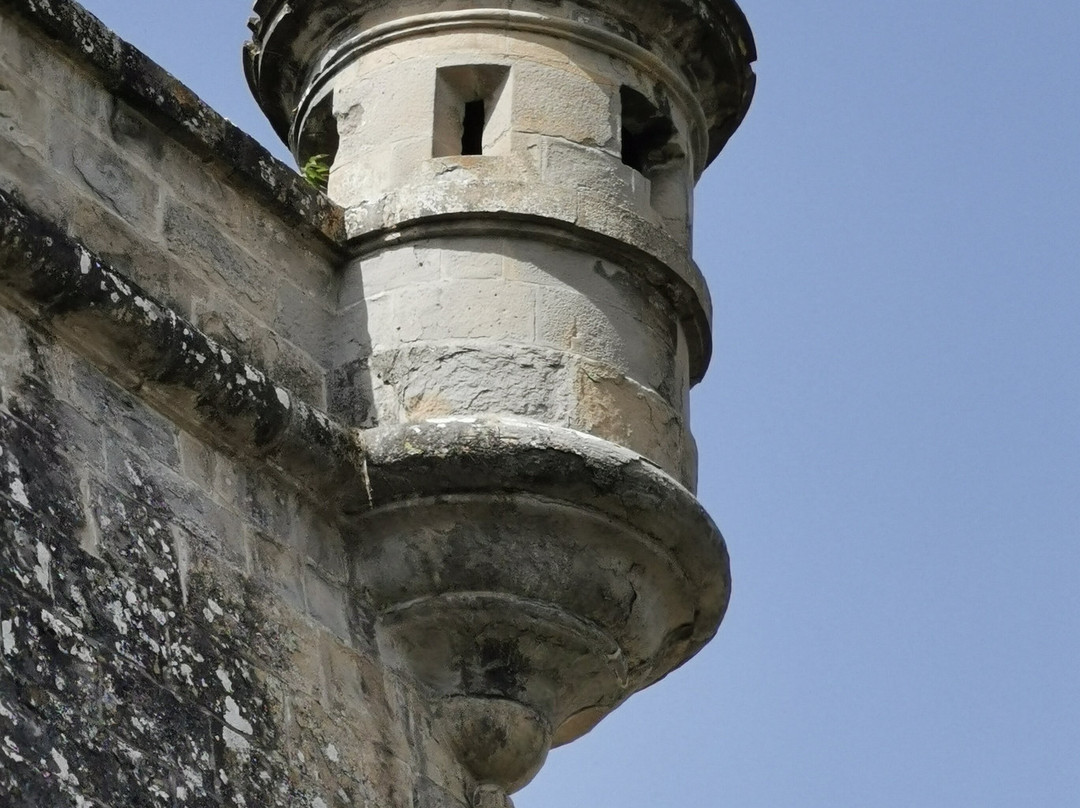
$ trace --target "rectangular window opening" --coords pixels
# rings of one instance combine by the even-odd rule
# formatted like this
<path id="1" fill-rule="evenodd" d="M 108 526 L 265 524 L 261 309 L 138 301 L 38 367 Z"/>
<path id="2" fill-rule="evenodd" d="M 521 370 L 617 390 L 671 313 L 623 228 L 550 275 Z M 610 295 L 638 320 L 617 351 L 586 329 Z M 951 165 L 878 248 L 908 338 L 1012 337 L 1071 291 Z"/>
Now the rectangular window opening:
<path id="1" fill-rule="evenodd" d="M 461 149 L 461 155 L 482 155 L 485 124 L 485 102 L 482 98 L 464 103 Z"/>
<path id="2" fill-rule="evenodd" d="M 658 104 L 636 90 L 624 85 L 620 91 L 622 162 L 648 180 L 649 204 L 664 222 L 665 229 L 683 243 L 689 244 L 689 231 L 691 196 L 693 182 L 679 133 L 668 109 L 662 108 L 663 99 Z"/>
<path id="3" fill-rule="evenodd" d="M 656 169 L 672 159 L 680 150 L 677 143 L 677 134 L 671 118 L 660 110 L 646 96 L 624 85 L 621 90 L 622 124 L 621 128 L 622 162 L 648 178 Z"/>
<path id="4" fill-rule="evenodd" d="M 432 150 L 432 157 L 504 155 L 509 147 L 511 98 L 508 86 L 509 67 L 502 65 L 456 65 L 437 69 Z"/>

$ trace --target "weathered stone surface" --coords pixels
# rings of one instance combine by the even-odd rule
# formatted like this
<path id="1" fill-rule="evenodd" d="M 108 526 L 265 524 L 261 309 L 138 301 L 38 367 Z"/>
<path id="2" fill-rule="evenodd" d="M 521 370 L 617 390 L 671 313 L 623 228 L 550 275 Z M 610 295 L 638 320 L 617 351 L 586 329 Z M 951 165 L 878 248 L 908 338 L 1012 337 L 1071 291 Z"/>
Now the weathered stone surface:
<path id="1" fill-rule="evenodd" d="M 566 0 L 484 4 L 423 1 L 289 4 L 260 0 L 248 65 L 253 89 L 297 155 L 332 153 L 331 204 L 71 1 L 0 0 L 0 591 L 0 802 L 7 806 L 399 806 L 403 808 L 499 808 L 540 769 L 550 748 L 579 738 L 625 699 L 691 657 L 714 633 L 729 601 L 728 559 L 721 536 L 692 493 L 697 468 L 686 395 L 709 361 L 709 294 L 689 252 L 691 185 L 741 118 L 752 90 L 753 41 L 734 2 Z"/>
<path id="2" fill-rule="evenodd" d="M 345 228 L 357 258 L 342 271 L 327 401 L 333 415 L 362 428 L 367 487 L 345 508 L 347 530 L 364 537 L 353 546 L 351 582 L 376 607 L 375 634 L 384 663 L 421 683 L 437 719 L 433 729 L 480 788 L 463 794 L 476 805 L 501 805 L 539 769 L 551 744 L 573 741 L 624 699 L 689 657 L 713 633 L 726 605 L 728 581 L 723 542 L 690 493 L 696 481 L 696 454 L 688 423 L 688 388 L 704 374 L 711 350 L 709 293 L 689 254 L 692 185 L 740 120 L 752 95 L 753 40 L 734 2 L 546 0 L 494 3 L 317 0 L 300 8 L 275 0 L 259 0 L 247 57 L 248 78 L 256 97 L 294 153 L 333 153 L 328 193 L 345 208 Z"/>
<path id="3" fill-rule="evenodd" d="M 233 149 L 227 143 L 249 140 L 134 49 L 113 36 L 79 6 L 66 1 L 43 4 L 6 0 L 0 4 L 5 42 L 0 61 L 0 187 L 44 215 L 186 317 L 204 313 L 208 302 L 224 309 L 253 336 L 242 348 L 318 404 L 323 402 L 325 367 L 301 332 L 291 333 L 295 322 L 277 317 L 299 293 L 332 312 L 336 284 L 333 271 L 341 256 L 337 235 L 342 213 L 290 171 L 252 143 Z"/>
<path id="4" fill-rule="evenodd" d="M 295 173 L 275 160 L 264 148 L 203 103 L 194 94 L 130 44 L 118 38 L 85 9 L 70 0 L 52 0 L 46 4 L 22 0 L 2 0 L 4 4 L 56 43 L 43 49 L 23 38 L 11 37 L 3 53 L 16 69 L 29 74 L 35 62 L 50 63 L 53 51 L 62 50 L 97 74 L 97 79 L 109 94 L 148 114 L 173 137 L 212 160 L 222 161 L 234 184 L 243 184 L 276 208 L 291 224 L 312 229 L 334 243 L 340 237 L 341 213 L 322 196 L 303 183 Z M 71 78 L 66 74 L 49 76 L 45 86 L 69 93 Z M 97 98 L 97 94 L 71 94 L 75 98 Z M 101 109 L 91 106 L 88 117 L 94 118 Z"/>

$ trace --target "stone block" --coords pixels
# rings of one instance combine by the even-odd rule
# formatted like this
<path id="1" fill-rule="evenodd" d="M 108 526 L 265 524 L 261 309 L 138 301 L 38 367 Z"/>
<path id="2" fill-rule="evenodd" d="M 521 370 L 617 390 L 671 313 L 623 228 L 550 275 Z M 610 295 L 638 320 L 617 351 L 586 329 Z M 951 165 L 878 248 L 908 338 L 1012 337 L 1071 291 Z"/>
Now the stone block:
<path id="1" fill-rule="evenodd" d="M 130 158 L 140 160 L 144 165 L 159 171 L 166 153 L 167 136 L 156 126 L 148 121 L 145 116 L 120 99 L 111 98 L 109 105 L 109 113 L 105 120 L 106 131 L 117 148 Z"/>
<path id="2" fill-rule="evenodd" d="M 629 313 L 639 311 L 647 302 L 653 292 L 639 272 L 633 268 L 583 252 L 538 240 L 507 239 L 506 279 L 538 284 L 582 295 L 602 308 L 619 308 Z"/>
<path id="3" fill-rule="evenodd" d="M 239 503 L 239 490 L 240 474 L 234 462 L 185 432 L 179 432 L 178 442 L 181 461 L 181 471 L 186 478 L 202 488 L 206 494 L 225 506 L 234 507 Z"/>
<path id="4" fill-rule="evenodd" d="M 345 593 L 340 585 L 328 579 L 319 571 L 310 565 L 305 565 L 303 572 L 304 578 L 304 588 L 308 612 L 314 620 L 342 640 L 348 642 L 351 636 Z"/>
<path id="5" fill-rule="evenodd" d="M 27 27 L 22 29 L 22 36 L 17 36 L 17 43 L 9 55 L 13 65 L 28 82 L 52 96 L 54 105 L 91 128 L 96 128 L 104 121 L 111 101 L 109 94 L 96 78 L 68 59 L 39 34 Z M 14 29 L 20 30 L 17 23 Z"/>
<path id="6" fill-rule="evenodd" d="M 334 305 L 329 299 L 312 295 L 285 281 L 278 288 L 277 312 L 272 324 L 274 331 L 282 335 L 298 349 L 320 364 L 325 365 L 334 338 L 333 327 Z"/>
<path id="7" fill-rule="evenodd" d="M 380 416 L 386 419 L 387 411 L 380 406 L 377 414 L 368 357 L 366 353 L 363 358 L 345 362 L 333 370 L 328 376 L 328 412 L 344 424 L 358 428 L 369 428 L 377 425 Z"/>
<path id="8" fill-rule="evenodd" d="M 0 410 L 0 493 L 23 512 L 36 515 L 46 526 L 65 535 L 75 534 L 82 528 L 85 516 L 81 491 L 70 462 L 63 456 L 63 449 L 71 436 L 67 424 L 57 420 L 57 412 L 48 399 L 26 394 L 33 390 L 22 384 L 15 396 L 8 396 L 5 410 Z"/>
<path id="9" fill-rule="evenodd" d="M 70 219 L 71 199 L 75 193 L 68 183 L 61 180 L 47 167 L 39 153 L 33 148 L 26 148 L 16 145 L 9 146 L 10 141 L 0 140 L 4 148 L 4 158 L 0 163 L 0 189 L 16 197 L 62 228 L 66 227 Z"/>
<path id="10" fill-rule="evenodd" d="M 515 65 L 514 74 L 515 104 L 512 123 L 514 131 L 542 134 L 552 138 L 561 138 L 577 144 L 602 147 L 614 141 L 618 134 L 614 107 L 609 89 L 595 82 L 579 71 L 568 61 L 556 66 L 524 61 Z M 569 98 L 575 99 L 572 105 L 565 102 Z"/>
<path id="11" fill-rule="evenodd" d="M 245 468 L 242 474 L 241 488 L 242 494 L 242 513 L 246 521 L 257 529 L 283 543 L 287 543 L 293 531 L 296 506 L 296 494 L 292 489 L 288 488 L 273 478 L 253 468 Z"/>
<path id="12" fill-rule="evenodd" d="M 611 203 L 630 208 L 635 206 L 633 169 L 625 165 L 616 157 L 597 147 L 580 145 L 576 143 L 548 136 L 544 141 L 543 176 L 545 182 L 568 185 L 589 189 L 593 193 L 607 196 Z"/>
<path id="13" fill-rule="evenodd" d="M 147 137 L 161 139 L 161 156 L 153 164 L 172 204 L 189 208 L 197 223 L 202 219 L 208 221 L 246 252 L 253 267 L 257 267 L 264 283 L 275 289 L 285 276 L 309 293 L 326 292 L 331 284 L 327 257 L 314 254 L 306 238 L 269 211 L 241 189 L 232 186 L 220 166 L 203 156 L 193 153 L 183 145 L 156 132 L 153 126 L 134 115 L 129 127 L 149 126 Z"/>
<path id="14" fill-rule="evenodd" d="M 277 682 L 272 691 L 283 694 L 285 702 L 293 701 L 293 696 L 304 694 L 323 703 L 327 700 L 326 682 L 319 650 L 325 631 L 312 624 L 304 608 L 299 609 L 273 595 L 266 587 L 249 587 L 249 599 L 255 603 L 250 615 L 253 620 L 250 627 L 261 632 L 262 638 L 255 645 L 257 669 L 273 674 L 272 682 Z M 280 723 L 280 729 L 285 730 L 286 719 Z"/>
<path id="15" fill-rule="evenodd" d="M 342 585 L 346 583 L 347 574 L 346 551 L 341 530 L 302 498 L 297 503 L 292 530 L 286 541 L 301 559 L 317 568 L 320 574 L 329 581 Z"/>
<path id="16" fill-rule="evenodd" d="M 71 365 L 73 403 L 86 417 L 104 424 L 110 434 L 110 440 L 136 449 L 140 454 L 170 469 L 180 469 L 180 460 L 177 440 L 178 430 L 172 423 L 117 386 L 107 377 L 95 368 L 83 362 L 76 362 Z"/>
<path id="17" fill-rule="evenodd" d="M 410 287 L 439 281 L 441 255 L 439 250 L 422 246 L 406 245 L 381 250 L 348 265 L 342 272 L 338 294 L 338 305 L 343 311 L 366 299 L 370 300 L 386 292 L 402 287 Z"/>
<path id="18" fill-rule="evenodd" d="M 283 752 L 278 749 L 272 752 L 256 751 L 242 745 L 242 737 L 222 723 L 218 729 L 216 769 L 218 777 L 217 790 L 221 804 L 242 806 L 255 805 L 265 808 L 294 808 L 298 805 L 311 805 L 310 799 L 304 799 L 303 790 L 293 783 L 291 778 L 294 768 Z"/>
<path id="19" fill-rule="evenodd" d="M 50 123 L 48 142 L 48 158 L 53 168 L 101 205 L 153 241 L 160 229 L 159 216 L 160 189 L 156 181 L 145 172 L 134 165 L 122 151 L 102 140 L 76 120 L 63 115 L 54 115 Z"/>
<path id="20" fill-rule="evenodd" d="M 6 399 L 23 381 L 28 376 L 35 372 L 37 363 L 31 351 L 29 340 L 29 333 L 21 318 L 6 308 L 0 307 L 0 403 L 6 403 Z"/>
<path id="21" fill-rule="evenodd" d="M 349 80 L 340 82 L 334 98 L 334 109 L 341 143 L 386 144 L 423 134 L 430 145 L 435 99 L 435 63 L 430 59 L 413 59 L 378 68 L 364 60 L 355 63 L 344 71 Z"/>
<path id="22" fill-rule="evenodd" d="M 0 142 L 4 141 L 41 159 L 45 157 L 49 117 L 49 106 L 44 101 L 39 90 L 35 90 L 10 70 L 0 68 Z"/>
<path id="23" fill-rule="evenodd" d="M 563 355 L 529 346 L 451 342 L 407 347 L 394 351 L 376 353 L 371 359 L 371 371 L 385 395 L 393 395 L 397 405 L 394 409 L 379 407 L 384 419 L 420 420 L 425 418 L 503 413 L 558 423 L 565 420 L 571 406 L 571 378 Z"/>
<path id="24" fill-rule="evenodd" d="M 414 808 L 475 808 L 468 800 L 461 796 L 461 790 L 451 791 L 437 781 L 427 777 L 420 777 L 414 789 Z"/>
<path id="25" fill-rule="evenodd" d="M 468 279 L 502 279 L 504 256 L 506 248 L 503 240 L 487 238 L 444 239 L 440 251 L 442 277 L 447 280 Z"/>
<path id="26" fill-rule="evenodd" d="M 93 198 L 79 194 L 67 194 L 71 231 L 85 236 L 84 242 L 115 270 L 137 282 L 147 292 L 186 316 L 192 316 L 195 299 L 208 297 L 211 292 L 210 284 L 167 253 L 161 245 L 148 240 L 147 235 L 132 227 L 114 212 Z"/>
<path id="27" fill-rule="evenodd" d="M 615 367 L 625 367 L 626 343 L 628 339 L 637 339 L 637 334 L 623 335 L 612 321 L 612 310 L 574 291 L 552 286 L 537 287 L 537 315 L 536 322 L 538 343 L 550 348 L 581 355 L 599 362 L 605 362 Z"/>
<path id="28" fill-rule="evenodd" d="M 343 206 L 349 207 L 375 200 L 390 195 L 404 185 L 430 181 L 433 172 L 431 166 L 431 144 L 429 136 L 419 137 L 411 134 L 401 136 L 393 142 L 375 141 L 376 145 L 357 147 L 338 152 L 329 180 L 329 193 Z"/>
<path id="29" fill-rule="evenodd" d="M 275 381 L 315 406 L 322 407 L 325 401 L 325 372 L 320 361 L 288 341 L 286 327 L 289 317 L 281 317 L 281 330 L 275 330 L 245 308 L 230 300 L 218 297 L 198 298 L 194 304 L 193 320 L 198 327 L 225 347 L 269 373 Z M 309 326 L 302 322 L 295 330 L 306 331 L 305 339 L 316 348 L 323 339 L 318 322 Z M 318 317 L 330 317 L 317 308 Z"/>
<path id="30" fill-rule="evenodd" d="M 356 651 L 328 634 L 323 634 L 321 646 L 322 661 L 328 685 L 329 707 L 335 714 L 358 717 L 367 728 L 386 745 L 389 755 L 406 760 L 411 756 L 406 730 L 408 719 L 395 688 L 387 685 L 386 678 L 389 674 L 378 657 Z"/>
<path id="31" fill-rule="evenodd" d="M 531 286 L 494 280 L 460 280 L 427 285 L 421 288 L 394 291 L 397 312 L 409 312 L 407 317 L 397 317 L 396 338 L 401 343 L 438 341 L 451 339 L 484 340 L 527 343 L 533 341 L 536 300 L 534 290 Z M 373 342 L 380 343 L 379 337 L 373 334 Z"/>
<path id="32" fill-rule="evenodd" d="M 204 170 L 193 173 L 197 181 L 185 185 L 184 200 L 201 206 L 224 231 L 254 259 L 265 282 L 276 288 L 286 281 L 328 309 L 333 306 L 332 294 L 336 283 L 333 272 L 334 259 L 326 253 L 325 246 L 312 240 L 259 203 Z"/>
<path id="33" fill-rule="evenodd" d="M 254 258 L 230 238 L 220 231 L 216 225 L 179 200 L 169 197 L 164 204 L 163 235 L 166 247 L 177 259 L 189 266 L 201 270 L 212 286 L 217 283 L 221 288 L 220 295 L 226 299 L 239 296 L 264 318 L 269 318 L 275 298 L 273 286 L 266 283 L 266 278 Z"/>
<path id="34" fill-rule="evenodd" d="M 180 484 L 164 487 L 165 500 L 172 512 L 172 523 L 183 530 L 194 551 L 221 558 L 238 569 L 247 569 L 251 563 L 250 538 L 246 527 L 233 508 L 224 506 L 195 486 Z"/>
<path id="35" fill-rule="evenodd" d="M 575 392 L 576 408 L 571 419 L 571 426 L 626 447 L 643 455 L 690 488 L 696 483 L 696 455 L 689 435 L 688 426 L 677 411 L 653 391 L 607 368 L 584 362 L 575 367 Z"/>
<path id="36" fill-rule="evenodd" d="M 306 610 L 303 587 L 303 575 L 301 569 L 301 563 L 293 549 L 256 530 L 251 537 L 252 564 L 254 576 L 261 581 L 276 595 L 301 612 Z"/>

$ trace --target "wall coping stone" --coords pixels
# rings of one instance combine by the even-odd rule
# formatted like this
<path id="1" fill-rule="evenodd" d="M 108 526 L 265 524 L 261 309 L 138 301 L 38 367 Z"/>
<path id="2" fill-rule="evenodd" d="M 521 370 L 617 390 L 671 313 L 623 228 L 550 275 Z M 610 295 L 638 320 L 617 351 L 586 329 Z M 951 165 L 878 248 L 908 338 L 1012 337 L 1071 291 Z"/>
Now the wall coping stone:
<path id="1" fill-rule="evenodd" d="M 311 187 L 292 169 L 269 153 L 261 144 L 203 102 L 195 93 L 138 49 L 115 34 L 95 16 L 73 0 L 0 0 L 0 7 L 9 8 L 56 43 L 70 57 L 95 74 L 108 91 L 147 116 L 161 130 L 192 151 L 221 165 L 225 178 L 235 186 L 248 191 L 289 225 L 299 227 L 338 253 L 344 253 L 344 217 L 342 209 L 321 192 Z"/>

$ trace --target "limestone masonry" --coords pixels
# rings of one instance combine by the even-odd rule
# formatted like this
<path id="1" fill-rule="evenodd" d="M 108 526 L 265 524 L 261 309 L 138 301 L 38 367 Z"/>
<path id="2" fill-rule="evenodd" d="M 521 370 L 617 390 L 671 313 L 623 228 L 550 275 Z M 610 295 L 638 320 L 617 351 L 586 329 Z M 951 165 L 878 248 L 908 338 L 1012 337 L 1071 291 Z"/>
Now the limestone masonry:
<path id="1" fill-rule="evenodd" d="M 698 463 L 688 418 L 688 389 L 705 374 L 711 352 L 709 292 L 691 254 L 693 184 L 741 122 L 753 93 L 754 42 L 743 15 L 731 0 L 257 0 L 244 62 L 252 92 L 301 165 L 318 154 L 331 169 L 323 196 L 76 4 L 67 0 L 0 0 L 0 805 L 9 807 L 502 808 L 540 769 L 550 748 L 576 740 L 626 699 L 686 661 L 717 631 L 731 587 L 723 538 L 694 496 Z"/>

